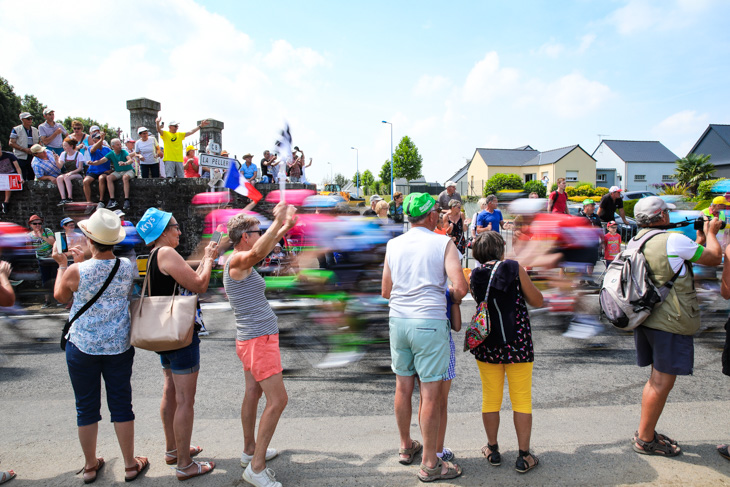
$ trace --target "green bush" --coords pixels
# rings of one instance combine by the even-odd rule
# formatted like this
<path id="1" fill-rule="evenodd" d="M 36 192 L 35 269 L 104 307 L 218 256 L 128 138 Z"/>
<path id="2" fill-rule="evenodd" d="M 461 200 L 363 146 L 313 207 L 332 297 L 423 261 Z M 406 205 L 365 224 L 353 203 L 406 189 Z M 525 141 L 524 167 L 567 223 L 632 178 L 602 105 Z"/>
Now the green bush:
<path id="1" fill-rule="evenodd" d="M 602 187 L 596 187 L 594 190 L 593 194 L 596 195 L 602 196 L 606 194 L 608 194 L 609 190 L 608 188 Z"/>
<path id="2" fill-rule="evenodd" d="M 699 200 L 693 209 L 699 211 L 709 208 L 710 205 L 712 200 L 708 199 L 704 200 Z"/>
<path id="3" fill-rule="evenodd" d="M 577 188 L 581 186 L 590 186 L 592 189 L 594 186 L 592 183 L 583 181 L 578 181 L 574 183 L 573 186 Z"/>
<path id="4" fill-rule="evenodd" d="M 485 183 L 483 190 L 483 196 L 487 196 L 492 194 L 496 194 L 502 190 L 523 190 L 524 184 L 520 176 L 516 174 L 496 174 Z"/>
<path id="5" fill-rule="evenodd" d="M 639 200 L 637 199 L 633 199 L 635 200 L 627 200 L 623 201 L 623 205 L 624 211 L 627 217 L 629 217 L 633 218 L 634 216 L 634 207 Z"/>
<path id="6" fill-rule="evenodd" d="M 712 188 L 717 182 L 728 179 L 726 178 L 720 178 L 718 179 L 713 179 L 702 181 L 699 185 L 697 191 L 697 199 L 702 200 L 712 199 Z"/>
<path id="7" fill-rule="evenodd" d="M 594 189 L 592 185 L 588 184 L 581 184 L 576 186 L 576 195 L 581 196 L 589 196 L 594 194 Z"/>
<path id="8" fill-rule="evenodd" d="M 566 186 L 565 193 L 570 197 L 574 196 L 578 196 L 576 189 L 574 186 Z"/>
<path id="9" fill-rule="evenodd" d="M 537 193 L 540 198 L 545 198 L 547 193 L 546 188 L 541 181 L 537 180 L 532 180 L 524 184 L 524 188 L 525 192 L 529 194 L 533 192 Z"/>

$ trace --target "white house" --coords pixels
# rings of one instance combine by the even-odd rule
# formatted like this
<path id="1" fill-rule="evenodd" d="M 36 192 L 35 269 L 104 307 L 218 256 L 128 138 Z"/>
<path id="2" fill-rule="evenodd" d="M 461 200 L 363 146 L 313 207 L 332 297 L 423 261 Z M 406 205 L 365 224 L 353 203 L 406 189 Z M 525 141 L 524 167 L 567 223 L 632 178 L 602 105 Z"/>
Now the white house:
<path id="1" fill-rule="evenodd" d="M 596 185 L 607 187 L 616 185 L 627 191 L 653 190 L 655 184 L 675 183 L 674 174 L 678 157 L 659 141 L 602 140 L 592 155 L 596 162 Z"/>

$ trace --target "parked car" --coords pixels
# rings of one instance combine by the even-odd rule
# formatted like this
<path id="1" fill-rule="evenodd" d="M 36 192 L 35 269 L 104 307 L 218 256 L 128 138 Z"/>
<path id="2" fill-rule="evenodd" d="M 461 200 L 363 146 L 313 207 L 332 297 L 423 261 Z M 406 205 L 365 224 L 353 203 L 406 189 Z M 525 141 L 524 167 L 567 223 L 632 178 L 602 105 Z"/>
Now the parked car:
<path id="1" fill-rule="evenodd" d="M 658 196 L 654 192 L 646 191 L 630 191 L 626 192 L 621 193 L 623 200 L 631 200 L 644 198 L 650 196 Z"/>
<path id="2" fill-rule="evenodd" d="M 638 233 L 638 226 L 633 218 L 627 217 L 625 222 L 619 214 L 615 212 L 614 216 L 614 220 L 617 224 L 617 231 L 621 236 L 624 243 L 628 241 L 628 239 L 632 238 Z M 583 206 L 579 204 L 572 204 L 568 206 L 569 213 L 574 216 L 578 216 L 578 212 Z"/>

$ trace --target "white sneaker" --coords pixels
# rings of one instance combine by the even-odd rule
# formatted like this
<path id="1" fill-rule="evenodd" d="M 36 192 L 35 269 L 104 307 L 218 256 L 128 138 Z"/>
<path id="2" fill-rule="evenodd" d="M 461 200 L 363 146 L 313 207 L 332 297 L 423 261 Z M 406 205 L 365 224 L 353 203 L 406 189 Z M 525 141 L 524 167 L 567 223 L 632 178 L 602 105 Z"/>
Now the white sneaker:
<path id="1" fill-rule="evenodd" d="M 248 483 L 257 487 L 283 487 L 281 483 L 275 480 L 275 473 L 269 467 L 258 473 L 254 473 L 250 465 L 248 465 L 243 473 L 242 478 Z"/>
<path id="2" fill-rule="evenodd" d="M 265 461 L 268 461 L 278 456 L 279 452 L 273 448 L 267 448 L 265 456 Z M 248 455 L 244 452 L 241 456 L 241 460 L 240 462 L 242 467 L 247 467 L 253 459 L 253 455 Z"/>

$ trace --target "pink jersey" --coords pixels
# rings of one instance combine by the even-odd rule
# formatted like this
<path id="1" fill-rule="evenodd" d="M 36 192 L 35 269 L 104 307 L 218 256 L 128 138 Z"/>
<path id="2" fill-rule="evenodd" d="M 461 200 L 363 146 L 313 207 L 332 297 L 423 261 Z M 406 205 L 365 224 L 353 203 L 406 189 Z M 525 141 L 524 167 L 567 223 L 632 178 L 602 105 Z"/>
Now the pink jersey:
<path id="1" fill-rule="evenodd" d="M 613 261 L 616 256 L 620 253 L 621 237 L 618 233 L 616 234 L 607 233 L 604 237 L 605 245 L 606 245 L 605 252 L 605 259 L 608 261 Z"/>

